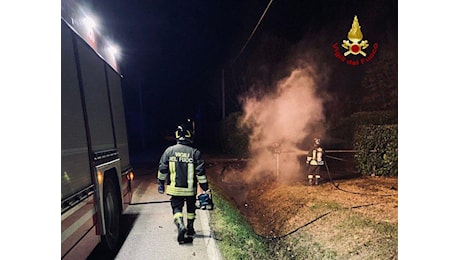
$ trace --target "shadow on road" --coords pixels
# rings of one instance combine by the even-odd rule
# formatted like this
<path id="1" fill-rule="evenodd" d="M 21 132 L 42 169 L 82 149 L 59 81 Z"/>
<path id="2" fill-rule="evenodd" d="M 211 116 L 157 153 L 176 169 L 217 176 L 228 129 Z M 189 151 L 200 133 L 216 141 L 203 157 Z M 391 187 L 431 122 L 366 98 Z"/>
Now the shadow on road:
<path id="1" fill-rule="evenodd" d="M 123 214 L 121 217 L 121 231 L 120 229 L 121 235 L 121 240 L 120 245 L 114 253 L 112 254 L 105 251 L 102 246 L 100 242 L 88 257 L 87 259 L 90 260 L 107 260 L 114 259 L 115 257 L 118 253 L 121 247 L 125 241 L 133 227 L 135 222 L 138 217 L 138 214 Z"/>

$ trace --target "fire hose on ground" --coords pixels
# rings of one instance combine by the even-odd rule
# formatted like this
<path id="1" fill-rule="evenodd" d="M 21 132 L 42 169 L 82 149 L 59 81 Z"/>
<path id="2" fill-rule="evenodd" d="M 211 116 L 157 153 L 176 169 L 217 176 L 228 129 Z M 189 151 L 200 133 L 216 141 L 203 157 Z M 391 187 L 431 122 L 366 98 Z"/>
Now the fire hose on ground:
<path id="1" fill-rule="evenodd" d="M 257 234 L 258 235 L 266 239 L 272 240 L 276 240 L 284 238 L 295 233 L 301 229 L 334 212 L 341 210 L 347 210 L 365 207 L 381 204 L 385 204 L 383 202 L 381 203 L 373 203 L 361 205 L 358 205 L 346 208 L 340 209 L 334 209 L 320 215 L 306 223 L 283 235 L 270 237 L 271 236 L 264 236 Z M 331 176 L 326 160 L 324 160 L 325 162 L 326 169 L 331 183 L 335 188 L 341 191 L 359 195 L 376 196 L 394 196 L 394 194 L 376 195 L 378 194 L 368 194 L 348 191 L 340 188 L 334 181 Z"/>
<path id="2" fill-rule="evenodd" d="M 395 196 L 395 194 L 382 194 L 384 195 L 374 194 L 362 193 L 350 191 L 345 190 L 339 187 L 339 185 L 335 183 L 331 176 L 328 165 L 326 160 L 324 160 L 327 173 L 331 183 L 336 189 L 341 191 L 354 194 L 366 196 L 380 196 L 382 197 Z M 327 155 L 326 155 L 326 157 L 331 157 Z"/>
<path id="3" fill-rule="evenodd" d="M 270 237 L 271 236 L 262 236 L 258 234 L 256 234 L 266 239 L 272 240 L 276 240 L 284 238 L 295 233 L 301 229 L 305 227 L 330 214 L 337 211 L 342 210 L 347 210 L 365 207 L 371 206 L 379 204 L 384 204 L 382 203 L 372 203 L 370 204 L 358 205 L 346 208 L 340 209 L 334 209 L 322 214 L 318 216 L 312 220 L 283 235 Z"/>
<path id="4" fill-rule="evenodd" d="M 320 215 L 306 223 L 285 234 L 277 236 L 265 236 L 255 233 L 257 235 L 265 239 L 274 240 L 278 240 L 286 237 L 295 233 L 301 229 L 334 212 L 341 210 L 347 210 L 365 207 L 381 204 L 385 204 L 383 202 L 381 203 L 373 203 L 361 205 L 358 205 L 341 209 L 334 209 Z M 355 192 L 345 190 L 339 187 L 339 185 L 335 183 L 331 176 L 329 168 L 326 160 L 324 160 L 327 173 L 331 183 L 336 189 L 345 192 L 358 195 L 371 196 L 379 196 L 384 197 L 395 196 L 395 194 L 385 194 L 381 195 L 377 194 L 371 194 Z M 327 155 L 325 156 L 337 160 L 346 161 L 344 159 Z M 224 172 L 228 166 L 223 168 L 221 172 L 221 176 L 223 176 Z"/>

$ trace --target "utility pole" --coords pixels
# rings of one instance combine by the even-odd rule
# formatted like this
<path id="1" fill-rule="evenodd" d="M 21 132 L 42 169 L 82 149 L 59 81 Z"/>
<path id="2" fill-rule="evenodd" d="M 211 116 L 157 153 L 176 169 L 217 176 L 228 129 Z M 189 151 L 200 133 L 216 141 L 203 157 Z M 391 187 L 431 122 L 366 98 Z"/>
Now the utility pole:
<path id="1" fill-rule="evenodd" d="M 144 121 L 143 106 L 142 87 L 142 82 L 140 78 L 138 78 L 138 82 L 139 98 L 139 109 L 140 117 L 141 135 L 141 144 L 142 150 L 145 146 L 144 129 Z"/>
<path id="2" fill-rule="evenodd" d="M 224 69 L 222 69 L 222 120 L 226 119 L 225 118 L 225 82 L 224 73 Z"/>

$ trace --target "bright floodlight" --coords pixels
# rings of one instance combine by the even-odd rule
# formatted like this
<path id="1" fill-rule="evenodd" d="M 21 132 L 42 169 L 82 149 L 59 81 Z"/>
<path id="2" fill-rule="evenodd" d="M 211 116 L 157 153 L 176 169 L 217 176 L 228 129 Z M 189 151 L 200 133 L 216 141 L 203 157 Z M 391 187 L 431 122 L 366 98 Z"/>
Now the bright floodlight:
<path id="1" fill-rule="evenodd" d="M 119 49 L 118 47 L 114 45 L 110 45 L 108 48 L 109 53 L 115 57 L 117 57 L 119 53 Z"/>
<path id="2" fill-rule="evenodd" d="M 96 28 L 96 22 L 90 17 L 85 17 L 83 20 L 84 25 L 85 25 L 88 30 L 92 30 L 92 29 Z"/>

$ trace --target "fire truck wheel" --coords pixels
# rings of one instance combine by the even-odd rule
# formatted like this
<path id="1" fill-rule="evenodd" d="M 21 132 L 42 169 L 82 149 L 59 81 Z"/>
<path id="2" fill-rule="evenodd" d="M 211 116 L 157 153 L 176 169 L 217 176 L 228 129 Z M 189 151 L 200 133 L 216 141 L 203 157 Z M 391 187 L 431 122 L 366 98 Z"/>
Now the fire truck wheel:
<path id="1" fill-rule="evenodd" d="M 102 238 L 103 246 L 111 252 L 115 252 L 115 251 L 119 245 L 120 237 L 120 205 L 118 199 L 116 186 L 112 178 L 109 177 L 104 180 L 103 194 L 104 206 L 104 217 L 106 233 Z"/>

